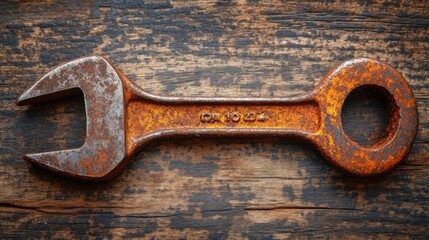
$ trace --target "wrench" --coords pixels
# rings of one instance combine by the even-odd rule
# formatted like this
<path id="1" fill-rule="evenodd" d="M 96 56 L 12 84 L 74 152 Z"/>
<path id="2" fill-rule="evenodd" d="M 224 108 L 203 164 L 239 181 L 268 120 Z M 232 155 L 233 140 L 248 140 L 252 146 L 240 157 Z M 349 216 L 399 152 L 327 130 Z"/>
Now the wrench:
<path id="1" fill-rule="evenodd" d="M 301 96 L 285 98 L 212 98 L 166 97 L 154 95 L 144 91 L 130 80 L 107 59 L 97 56 L 92 56 L 74 60 L 56 67 L 35 83 L 17 99 L 16 105 L 32 104 L 56 99 L 73 94 L 80 90 L 84 93 L 85 107 L 87 116 L 85 141 L 81 148 L 23 155 L 25 160 L 58 173 L 82 180 L 107 180 L 117 175 L 126 165 L 134 154 L 149 142 L 156 139 L 175 137 L 228 137 L 232 136 L 249 137 L 295 137 L 312 143 L 330 163 L 352 175 L 367 176 L 384 173 L 392 169 L 408 154 L 416 137 L 418 121 L 416 101 L 412 91 L 403 76 L 387 63 L 367 58 L 360 58 L 346 61 L 332 68 L 316 88 Z M 362 146 L 355 142 L 344 132 L 341 122 L 341 110 L 345 99 L 352 90 L 360 87 L 375 88 L 387 99 L 390 115 L 390 120 L 386 138 L 371 146 Z"/>

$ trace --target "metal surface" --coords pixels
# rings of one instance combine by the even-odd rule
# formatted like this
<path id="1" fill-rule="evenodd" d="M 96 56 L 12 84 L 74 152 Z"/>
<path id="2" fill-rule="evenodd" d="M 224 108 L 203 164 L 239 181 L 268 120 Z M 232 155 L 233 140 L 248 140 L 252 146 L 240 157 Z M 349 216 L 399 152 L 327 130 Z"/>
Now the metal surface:
<path id="1" fill-rule="evenodd" d="M 315 89 L 299 97 L 283 98 L 206 98 L 162 97 L 147 93 L 133 83 L 107 60 L 101 57 L 88 57 L 73 61 L 55 68 L 20 96 L 17 101 L 18 105 L 30 104 L 62 97 L 73 93 L 76 88 L 80 88 L 84 93 L 87 116 L 87 133 L 85 144 L 80 148 L 76 149 L 25 155 L 24 159 L 59 173 L 81 179 L 92 180 L 105 180 L 115 176 L 122 170 L 136 152 L 149 142 L 155 139 L 169 137 L 237 136 L 246 137 L 254 136 L 296 137 L 313 143 L 329 162 L 350 174 L 364 176 L 375 175 L 389 171 L 401 161 L 411 149 L 416 135 L 418 123 L 416 101 L 411 89 L 401 74 L 386 63 L 370 59 L 363 58 L 347 61 L 333 68 Z M 367 147 L 362 146 L 350 139 L 344 131 L 341 122 L 341 110 L 345 99 L 352 90 L 363 87 L 376 88 L 387 100 L 390 112 L 390 120 L 387 137 L 374 145 Z"/>

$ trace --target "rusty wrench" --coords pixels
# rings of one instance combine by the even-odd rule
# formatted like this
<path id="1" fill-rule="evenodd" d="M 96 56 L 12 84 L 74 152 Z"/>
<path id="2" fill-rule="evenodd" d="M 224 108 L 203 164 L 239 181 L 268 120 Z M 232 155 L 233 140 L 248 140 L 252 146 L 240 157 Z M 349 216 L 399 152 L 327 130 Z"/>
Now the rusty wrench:
<path id="1" fill-rule="evenodd" d="M 315 89 L 301 96 L 286 98 L 209 98 L 163 97 L 150 94 L 144 91 L 132 82 L 111 63 L 103 57 L 93 56 L 78 59 L 56 67 L 34 84 L 19 97 L 16 103 L 20 105 L 31 104 L 55 99 L 75 93 L 79 89 L 83 90 L 87 117 L 87 132 L 85 142 L 80 148 L 66 150 L 24 155 L 24 159 L 55 172 L 76 178 L 90 180 L 105 180 L 115 176 L 122 170 L 136 152 L 150 141 L 164 137 L 237 136 L 246 137 L 251 136 L 296 137 L 313 143 L 328 161 L 348 173 L 363 176 L 375 175 L 389 171 L 401 161 L 411 149 L 416 135 L 418 123 L 416 101 L 411 89 L 402 75 L 388 64 L 375 60 L 364 58 L 349 60 L 333 68 Z M 388 100 L 390 115 L 387 138 L 376 144 L 368 147 L 361 146 L 348 137 L 343 130 L 341 122 L 341 109 L 345 99 L 352 90 L 362 86 L 367 87 L 379 88 Z"/>

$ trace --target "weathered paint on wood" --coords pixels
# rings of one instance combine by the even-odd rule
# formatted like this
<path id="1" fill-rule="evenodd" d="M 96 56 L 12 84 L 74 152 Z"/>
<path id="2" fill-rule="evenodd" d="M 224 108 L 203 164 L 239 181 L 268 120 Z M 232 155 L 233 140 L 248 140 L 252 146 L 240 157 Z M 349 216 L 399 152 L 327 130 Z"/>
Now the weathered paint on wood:
<path id="1" fill-rule="evenodd" d="M 54 1 L 0 2 L 0 225 L 0 238 L 119 238 L 123 237 L 170 238 L 245 238 L 260 239 L 296 237 L 307 238 L 369 237 L 428 238 L 429 216 L 429 101 L 429 9 L 427 1 L 265 1 L 95 1 L 59 3 Z M 311 90 L 335 63 L 354 57 L 370 57 L 386 61 L 403 73 L 410 83 L 418 100 L 420 124 L 416 142 L 412 151 L 404 162 L 388 174 L 374 178 L 360 179 L 349 177 L 335 170 L 309 145 L 289 139 L 202 139 L 170 140 L 152 144 L 144 149 L 118 177 L 108 182 L 88 183 L 68 179 L 32 166 L 21 159 L 23 153 L 78 147 L 82 143 L 85 130 L 85 116 L 82 96 L 28 107 L 16 107 L 13 102 L 21 92 L 55 65 L 75 58 L 92 54 L 106 56 L 135 82 L 151 93 L 175 96 L 289 96 Z M 344 127 L 359 142 L 367 144 L 382 138 L 386 120 L 383 104 L 370 94 L 353 98 L 344 110 Z"/>

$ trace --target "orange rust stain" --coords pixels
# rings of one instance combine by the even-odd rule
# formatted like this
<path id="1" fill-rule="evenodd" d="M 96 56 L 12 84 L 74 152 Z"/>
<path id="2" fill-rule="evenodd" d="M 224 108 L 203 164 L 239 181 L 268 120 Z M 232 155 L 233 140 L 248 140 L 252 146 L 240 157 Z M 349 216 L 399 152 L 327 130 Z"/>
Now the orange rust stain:
<path id="1" fill-rule="evenodd" d="M 93 168 L 93 161 L 92 159 L 88 159 L 84 158 L 79 161 L 79 165 L 84 169 L 87 174 L 92 175 L 94 173 Z"/>
<path id="2" fill-rule="evenodd" d="M 106 152 L 100 152 L 96 157 L 95 161 L 96 163 L 102 165 L 100 164 L 105 164 L 107 162 L 108 158 L 108 156 Z"/>
<path id="3" fill-rule="evenodd" d="M 313 133 L 317 131 L 319 127 L 320 117 L 320 111 L 317 103 L 313 102 L 284 105 L 259 105 L 255 104 L 247 105 L 203 105 L 199 104 L 191 105 L 168 105 L 156 104 L 141 100 L 139 101 L 132 101 L 128 104 L 127 111 L 127 142 L 131 142 L 135 139 L 148 134 L 163 130 L 187 130 L 191 131 L 197 129 L 283 129 L 298 130 L 306 132 Z"/>

